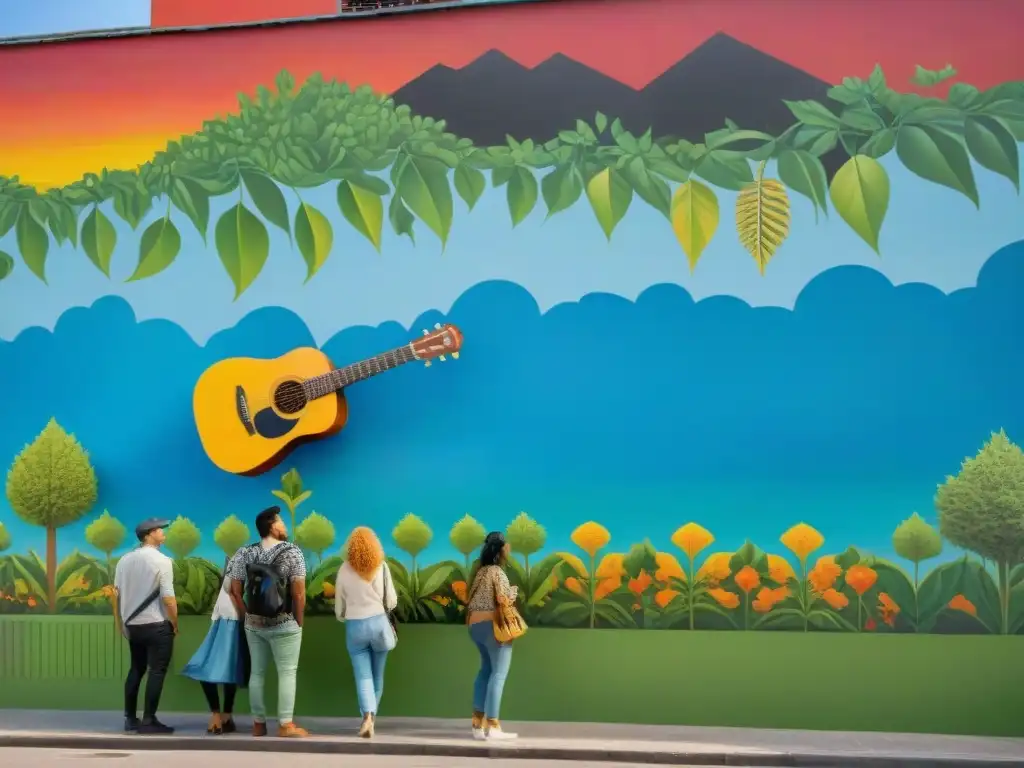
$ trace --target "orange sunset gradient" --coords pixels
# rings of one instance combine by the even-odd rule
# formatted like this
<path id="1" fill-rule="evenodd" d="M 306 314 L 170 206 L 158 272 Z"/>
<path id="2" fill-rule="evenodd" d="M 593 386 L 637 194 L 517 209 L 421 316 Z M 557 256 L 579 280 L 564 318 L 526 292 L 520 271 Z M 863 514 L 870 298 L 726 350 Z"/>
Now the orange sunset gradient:
<path id="1" fill-rule="evenodd" d="M 286 67 L 300 82 L 313 72 L 390 93 L 438 63 L 461 68 L 489 49 L 498 49 L 529 67 L 559 52 L 639 89 L 720 30 L 831 83 L 851 74 L 864 77 L 880 62 L 895 87 L 904 88 L 917 63 L 933 69 L 952 62 L 964 80 L 983 88 L 1008 80 L 1024 80 L 1019 31 L 1024 28 L 1024 3 L 1014 0 L 622 0 L 552 0 L 546 3 L 482 7 L 271 27 L 18 46 L 0 48 L 0 175 L 14 175 L 41 188 L 62 185 L 103 168 L 134 169 L 173 139 L 201 128 L 203 120 L 236 110 L 238 91 L 253 93 L 258 84 L 271 84 L 279 71 Z"/>

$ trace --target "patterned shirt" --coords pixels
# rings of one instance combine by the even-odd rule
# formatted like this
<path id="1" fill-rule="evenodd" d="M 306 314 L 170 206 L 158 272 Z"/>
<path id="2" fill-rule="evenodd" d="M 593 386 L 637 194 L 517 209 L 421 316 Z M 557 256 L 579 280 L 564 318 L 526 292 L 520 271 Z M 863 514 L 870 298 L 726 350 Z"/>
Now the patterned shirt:
<path id="1" fill-rule="evenodd" d="M 512 604 L 516 601 L 518 594 L 518 587 L 511 586 L 507 576 L 502 568 L 498 566 L 485 566 L 479 569 L 473 583 L 467 607 L 468 613 L 479 612 L 492 612 L 496 610 L 496 592 L 504 597 Z"/>
<path id="2" fill-rule="evenodd" d="M 227 576 L 233 580 L 242 583 L 244 589 L 247 565 L 254 563 L 270 564 L 272 560 L 275 567 L 289 583 L 294 580 L 306 580 L 306 566 L 304 557 L 301 551 L 296 545 L 287 542 L 277 543 L 267 548 L 267 541 L 241 548 L 231 559 L 228 565 Z M 258 629 L 281 626 L 295 621 L 293 613 L 284 613 L 272 618 L 256 616 L 246 613 L 245 623 L 247 628 Z"/>

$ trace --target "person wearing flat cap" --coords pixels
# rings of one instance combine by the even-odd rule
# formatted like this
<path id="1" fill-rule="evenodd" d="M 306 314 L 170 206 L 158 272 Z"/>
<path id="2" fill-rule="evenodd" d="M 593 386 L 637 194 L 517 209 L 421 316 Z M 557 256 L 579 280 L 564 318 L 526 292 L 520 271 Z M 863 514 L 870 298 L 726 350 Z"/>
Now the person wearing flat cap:
<path id="1" fill-rule="evenodd" d="M 164 682 L 172 656 L 174 639 L 178 630 L 178 613 L 173 584 L 172 560 L 159 550 L 165 539 L 164 529 L 170 525 L 169 520 L 152 518 L 140 523 L 134 530 L 141 546 L 120 558 L 115 569 L 113 610 L 119 630 L 128 640 L 130 652 L 130 669 L 125 682 L 125 730 L 142 734 L 171 734 L 174 729 L 161 723 L 156 716 Z M 141 722 L 138 717 L 137 705 L 142 678 L 149 672 Z"/>

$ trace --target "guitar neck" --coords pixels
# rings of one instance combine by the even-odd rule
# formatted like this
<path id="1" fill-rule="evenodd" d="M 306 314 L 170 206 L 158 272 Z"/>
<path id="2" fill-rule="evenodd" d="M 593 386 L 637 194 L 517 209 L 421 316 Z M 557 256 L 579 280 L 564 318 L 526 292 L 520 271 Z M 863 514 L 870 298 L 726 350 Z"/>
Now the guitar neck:
<path id="1" fill-rule="evenodd" d="M 410 343 L 362 361 L 335 369 L 326 374 L 306 380 L 303 384 L 306 396 L 311 400 L 326 396 L 354 384 L 418 359 Z"/>

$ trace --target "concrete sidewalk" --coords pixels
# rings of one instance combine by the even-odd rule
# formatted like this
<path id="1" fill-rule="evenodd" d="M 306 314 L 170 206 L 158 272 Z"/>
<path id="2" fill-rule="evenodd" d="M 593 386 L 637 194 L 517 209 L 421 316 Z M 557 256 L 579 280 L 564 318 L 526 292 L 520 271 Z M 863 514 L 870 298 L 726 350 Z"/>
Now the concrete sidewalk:
<path id="1" fill-rule="evenodd" d="M 53 747 L 89 750 L 174 750 L 267 751 L 287 753 L 360 754 L 563 760 L 652 764 L 659 765 L 804 766 L 811 768 L 983 768 L 1024 766 L 1024 739 L 877 733 L 829 732 L 609 724 L 530 722 L 505 724 L 521 736 L 514 742 L 499 744 L 471 740 L 467 722 L 435 719 L 381 718 L 375 739 L 368 741 L 355 738 L 356 720 L 313 718 L 299 720 L 313 734 L 309 739 L 291 740 L 272 738 L 255 739 L 246 734 L 212 737 L 205 734 L 206 716 L 191 714 L 161 714 L 161 719 L 179 730 L 173 737 L 158 737 L 123 734 L 120 714 L 112 712 L 69 712 L 18 710 L 0 710 L 0 747 Z M 248 728 L 249 718 L 239 717 L 239 726 Z"/>

